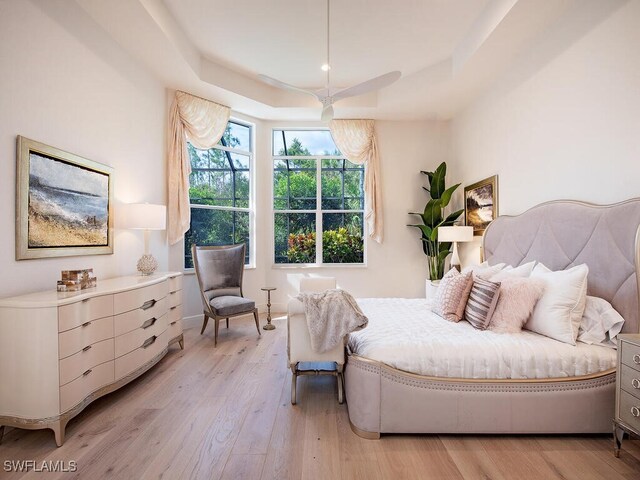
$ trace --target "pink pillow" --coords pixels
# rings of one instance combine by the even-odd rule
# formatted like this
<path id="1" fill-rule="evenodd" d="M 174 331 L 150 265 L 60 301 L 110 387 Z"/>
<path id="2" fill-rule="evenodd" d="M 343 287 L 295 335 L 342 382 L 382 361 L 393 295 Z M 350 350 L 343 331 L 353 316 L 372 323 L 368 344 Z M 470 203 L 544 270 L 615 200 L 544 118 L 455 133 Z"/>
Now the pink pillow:
<path id="1" fill-rule="evenodd" d="M 500 295 L 497 304 L 490 321 L 488 329 L 500 333 L 519 333 L 531 315 L 536 304 L 544 291 L 544 282 L 533 278 L 526 278 L 511 276 L 507 276 L 501 280 Z"/>
<path id="2" fill-rule="evenodd" d="M 436 294 L 432 308 L 432 311 L 449 321 L 458 322 L 462 319 L 469 294 L 473 285 L 473 277 L 471 272 L 464 274 L 459 273 L 456 269 L 452 269 L 446 273 L 441 281 Z"/>

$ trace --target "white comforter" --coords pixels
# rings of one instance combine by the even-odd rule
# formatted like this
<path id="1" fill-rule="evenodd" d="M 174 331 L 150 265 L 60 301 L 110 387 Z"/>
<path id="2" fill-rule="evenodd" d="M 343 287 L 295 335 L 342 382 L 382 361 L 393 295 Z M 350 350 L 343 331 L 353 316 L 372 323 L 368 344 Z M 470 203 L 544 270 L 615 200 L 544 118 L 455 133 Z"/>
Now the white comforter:
<path id="1" fill-rule="evenodd" d="M 576 347 L 527 331 L 516 334 L 503 334 L 477 330 L 465 321 L 451 323 L 431 312 L 427 301 L 423 299 L 389 299 L 359 299 L 358 303 L 369 320 L 368 328 L 349 334 L 349 348 L 357 355 L 379 361 L 398 369 L 422 375 L 455 378 L 499 379 L 548 378 L 578 376 L 599 372 L 616 367 L 616 350 L 579 342 Z"/>

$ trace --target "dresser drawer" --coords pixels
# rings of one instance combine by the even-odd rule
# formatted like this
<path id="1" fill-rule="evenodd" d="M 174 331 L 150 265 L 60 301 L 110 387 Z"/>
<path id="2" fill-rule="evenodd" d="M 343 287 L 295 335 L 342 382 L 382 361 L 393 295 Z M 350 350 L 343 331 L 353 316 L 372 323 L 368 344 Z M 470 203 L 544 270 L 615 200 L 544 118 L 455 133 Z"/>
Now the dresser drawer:
<path id="1" fill-rule="evenodd" d="M 178 306 L 171 307 L 168 312 L 168 322 L 169 324 L 177 320 L 181 320 L 182 318 L 182 305 L 176 305 Z"/>
<path id="2" fill-rule="evenodd" d="M 168 300 L 169 304 L 169 308 L 175 307 L 182 304 L 182 290 L 180 290 L 173 292 L 169 293 L 169 297 Z"/>
<path id="3" fill-rule="evenodd" d="M 167 313 L 167 298 L 165 297 L 156 302 L 154 305 L 146 309 L 139 308 L 131 311 L 114 316 L 114 329 L 115 337 L 134 330 L 140 327 L 151 319 L 160 317 Z"/>
<path id="4" fill-rule="evenodd" d="M 167 332 L 166 330 L 157 337 L 149 336 L 145 342 L 148 346 L 142 346 L 123 356 L 115 359 L 115 379 L 119 380 L 147 363 L 166 348 L 168 344 Z"/>
<path id="5" fill-rule="evenodd" d="M 620 376 L 620 388 L 624 390 L 628 393 L 640 399 L 640 371 L 635 370 L 625 365 L 621 365 Z"/>
<path id="6" fill-rule="evenodd" d="M 640 431 L 640 399 L 637 398 L 624 391 L 620 391 L 619 403 L 619 419 L 627 425 L 637 431 Z"/>
<path id="7" fill-rule="evenodd" d="M 114 313 L 116 315 L 141 308 L 147 308 L 152 306 L 167 295 L 168 291 L 168 284 L 166 280 L 160 283 L 120 293 L 114 295 Z"/>
<path id="8" fill-rule="evenodd" d="M 183 320 L 179 319 L 170 323 L 168 327 L 168 341 L 170 341 L 178 337 L 183 333 L 182 325 L 182 321 Z"/>
<path id="9" fill-rule="evenodd" d="M 635 345 L 625 341 L 621 341 L 621 363 L 630 367 L 636 370 L 640 371 L 640 346 Z"/>
<path id="10" fill-rule="evenodd" d="M 113 310 L 114 306 L 113 301 L 113 295 L 104 295 L 87 299 L 71 304 L 62 306 L 58 308 L 58 332 L 69 330 L 89 321 L 113 315 Z"/>
<path id="11" fill-rule="evenodd" d="M 120 357 L 142 346 L 147 339 L 152 336 L 158 336 L 166 330 L 168 325 L 168 315 L 166 314 L 158 318 L 153 318 L 147 321 L 145 326 L 136 329 L 120 336 L 115 337 L 115 358 Z"/>
<path id="12" fill-rule="evenodd" d="M 61 413 L 65 412 L 78 404 L 91 393 L 108 384 L 113 383 L 114 379 L 114 361 L 108 361 L 85 371 L 80 377 L 60 387 L 60 401 Z"/>
<path id="13" fill-rule="evenodd" d="M 182 289 L 183 278 L 181 274 L 177 276 L 171 277 L 168 279 L 169 287 L 169 292 L 174 292 Z"/>
<path id="14" fill-rule="evenodd" d="M 59 365 L 60 385 L 64 385 L 73 380 L 79 377 L 87 370 L 106 362 L 114 359 L 114 340 L 112 338 L 89 345 L 79 352 L 75 354 L 60 360 Z"/>
<path id="15" fill-rule="evenodd" d="M 113 317 L 107 317 L 96 320 L 88 321 L 76 328 L 60 333 L 58 337 L 59 347 L 59 358 L 62 359 L 81 351 L 86 347 L 93 344 L 109 338 L 113 338 L 114 334 L 113 323 Z"/>

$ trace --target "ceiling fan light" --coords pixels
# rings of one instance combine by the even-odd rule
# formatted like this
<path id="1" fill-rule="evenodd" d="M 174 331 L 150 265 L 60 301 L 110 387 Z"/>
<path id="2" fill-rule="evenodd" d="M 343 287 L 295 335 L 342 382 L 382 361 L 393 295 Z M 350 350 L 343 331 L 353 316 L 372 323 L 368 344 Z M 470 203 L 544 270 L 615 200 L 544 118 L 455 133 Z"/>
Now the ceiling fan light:
<path id="1" fill-rule="evenodd" d="M 325 63 L 321 66 L 321 70 L 327 72 L 325 71 L 329 71 L 331 67 L 330 66 L 330 65 Z"/>

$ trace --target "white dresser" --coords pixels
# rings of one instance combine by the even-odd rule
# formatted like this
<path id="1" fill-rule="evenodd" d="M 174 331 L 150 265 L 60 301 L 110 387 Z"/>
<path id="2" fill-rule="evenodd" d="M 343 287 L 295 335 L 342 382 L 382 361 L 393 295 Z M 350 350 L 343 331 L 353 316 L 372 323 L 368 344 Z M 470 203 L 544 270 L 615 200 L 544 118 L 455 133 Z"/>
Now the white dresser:
<path id="1" fill-rule="evenodd" d="M 184 349 L 182 327 L 182 273 L 164 273 L 150 276 L 127 276 L 100 281 L 97 287 L 78 292 L 64 293 L 48 291 L 0 299 L 0 441 L 5 426 L 33 429 L 51 428 L 54 432 L 57 445 L 63 445 L 66 423 L 81 411 L 92 401 L 123 386 L 149 369 L 167 353 L 169 345 L 178 342 Z"/>
<path id="2" fill-rule="evenodd" d="M 623 435 L 625 431 L 629 434 L 640 436 L 640 334 L 620 334 L 618 338 L 618 359 L 616 389 L 616 400 L 614 425 L 615 457 L 619 456 Z"/>

